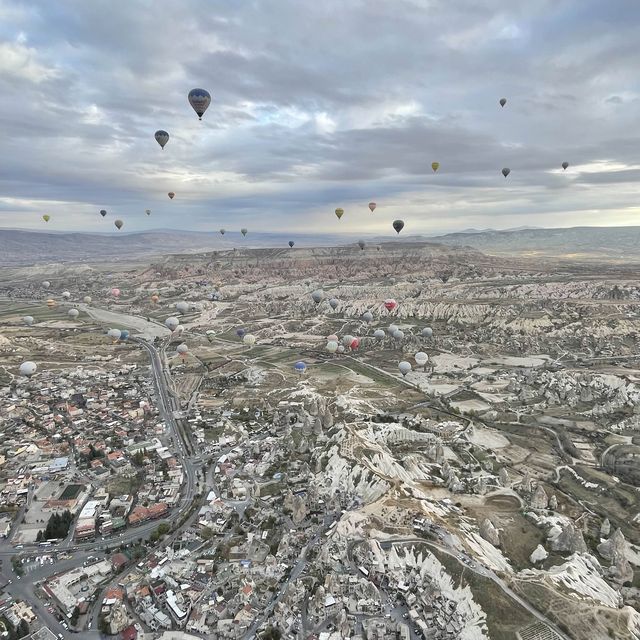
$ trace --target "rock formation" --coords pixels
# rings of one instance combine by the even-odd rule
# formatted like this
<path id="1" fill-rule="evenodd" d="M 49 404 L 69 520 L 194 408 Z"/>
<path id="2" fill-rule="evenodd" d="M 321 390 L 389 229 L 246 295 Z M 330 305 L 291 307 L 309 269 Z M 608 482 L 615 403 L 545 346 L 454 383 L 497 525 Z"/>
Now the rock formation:
<path id="1" fill-rule="evenodd" d="M 547 558 L 548 554 L 546 550 L 543 546 L 539 544 L 530 555 L 530 561 L 534 564 L 541 562 Z"/>
<path id="2" fill-rule="evenodd" d="M 496 547 L 500 546 L 500 542 L 499 533 L 491 521 L 487 518 L 482 521 L 479 528 L 480 535 L 486 540 Z"/>

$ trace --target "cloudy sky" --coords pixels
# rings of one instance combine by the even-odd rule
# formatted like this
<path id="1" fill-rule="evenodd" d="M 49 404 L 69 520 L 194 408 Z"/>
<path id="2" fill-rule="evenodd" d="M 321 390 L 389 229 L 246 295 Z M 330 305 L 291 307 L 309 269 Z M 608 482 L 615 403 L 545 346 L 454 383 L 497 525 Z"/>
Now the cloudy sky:
<path id="1" fill-rule="evenodd" d="M 405 219 L 405 233 L 437 233 L 468 228 L 640 224 L 640 1 L 618 0 L 613 5 L 597 0 L 67 0 L 63 2 L 0 0 L 0 227 L 58 230 L 110 230 L 117 216 L 130 231 L 153 227 L 205 230 L 249 228 L 258 231 L 390 233 L 393 218 Z M 214 101 L 200 123 L 186 100 L 192 87 L 208 88 Z M 155 129 L 166 129 L 172 137 L 163 152 L 154 139 Z M 346 213 L 339 223 L 332 212 L 339 205 Z M 366 206 L 373 199 L 379 206 L 373 215 Z M 506 181 L 500 173 L 504 166 L 512 169 Z M 434 160 L 441 163 L 437 175 L 430 168 Z M 52 216 L 47 226 L 40 218 L 45 212 Z"/>

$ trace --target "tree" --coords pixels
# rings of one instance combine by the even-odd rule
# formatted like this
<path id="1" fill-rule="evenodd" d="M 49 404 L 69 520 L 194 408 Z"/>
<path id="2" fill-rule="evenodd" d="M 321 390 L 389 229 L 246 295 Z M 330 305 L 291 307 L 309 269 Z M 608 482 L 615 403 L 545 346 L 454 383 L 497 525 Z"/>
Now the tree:
<path id="1" fill-rule="evenodd" d="M 17 628 L 17 636 L 18 638 L 22 638 L 29 634 L 29 626 L 27 622 L 23 619 L 21 619 L 19 624 Z"/>

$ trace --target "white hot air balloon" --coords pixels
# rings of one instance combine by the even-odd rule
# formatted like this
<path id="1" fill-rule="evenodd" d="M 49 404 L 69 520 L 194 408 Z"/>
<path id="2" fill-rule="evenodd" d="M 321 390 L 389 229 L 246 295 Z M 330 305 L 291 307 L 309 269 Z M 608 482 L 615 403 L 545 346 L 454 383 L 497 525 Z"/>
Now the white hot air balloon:
<path id="1" fill-rule="evenodd" d="M 339 345 L 337 349 L 337 353 L 341 353 L 341 354 L 345 352 L 345 347 L 343 345 Z"/>
<path id="2" fill-rule="evenodd" d="M 179 324 L 177 324 L 179 325 L 175 328 L 174 333 L 179 336 L 183 333 L 185 329 L 183 325 Z"/>
<path id="3" fill-rule="evenodd" d="M 414 357 L 416 364 L 423 367 L 427 364 L 428 360 L 428 355 L 424 352 L 419 352 L 415 353 Z"/>
<path id="4" fill-rule="evenodd" d="M 69 299 L 71 295 L 69 291 L 64 291 L 61 295 L 62 298 L 65 299 Z"/>
<path id="5" fill-rule="evenodd" d="M 329 299 L 329 303 L 330 307 L 334 310 L 338 307 L 339 303 L 338 299 L 334 298 Z"/>
<path id="6" fill-rule="evenodd" d="M 112 328 L 107 332 L 107 336 L 111 338 L 115 341 L 121 340 L 120 339 L 122 334 L 121 330 L 114 328 Z"/>
<path id="7" fill-rule="evenodd" d="M 86 304 L 91 304 L 92 300 L 91 296 L 86 296 L 83 298 L 83 302 Z"/>
<path id="8" fill-rule="evenodd" d="M 189 350 L 187 345 L 184 343 L 182 343 L 177 346 L 176 351 L 179 355 L 183 356 L 186 355 Z"/>
<path id="9" fill-rule="evenodd" d="M 75 320 L 76 319 L 77 319 L 79 315 L 79 311 L 77 309 L 73 308 L 71 309 L 69 309 L 68 314 L 69 317 Z"/>
<path id="10" fill-rule="evenodd" d="M 404 339 L 405 335 L 404 332 L 398 329 L 392 335 L 393 338 L 399 340 L 400 340 Z"/>
<path id="11" fill-rule="evenodd" d="M 175 317 L 168 317 L 165 321 L 165 325 L 169 330 L 173 332 L 177 328 L 179 324 L 179 320 Z"/>
<path id="12" fill-rule="evenodd" d="M 35 362 L 31 361 L 25 361 L 20 365 L 19 370 L 20 375 L 29 378 L 35 374 L 37 370 L 37 366 Z"/>
<path id="13" fill-rule="evenodd" d="M 329 341 L 326 346 L 326 350 L 330 353 L 335 354 L 338 349 L 339 345 L 338 342 L 334 341 Z"/>
<path id="14" fill-rule="evenodd" d="M 396 325 L 394 324 L 390 324 L 388 328 L 388 333 L 393 336 L 393 334 L 400 328 Z"/>
<path id="15" fill-rule="evenodd" d="M 324 297 L 324 292 L 321 290 L 316 290 L 312 292 L 311 296 L 313 300 L 316 304 L 320 303 Z"/>
<path id="16" fill-rule="evenodd" d="M 373 334 L 376 339 L 380 340 L 384 339 L 386 334 L 385 333 L 383 329 L 376 329 Z"/>
<path id="17" fill-rule="evenodd" d="M 48 281 L 43 281 L 42 284 L 43 288 L 48 289 L 51 285 L 52 284 Z"/>
<path id="18" fill-rule="evenodd" d="M 337 335 L 333 334 L 332 334 L 327 337 L 327 341 L 330 342 L 332 341 L 339 342 L 339 339 Z"/>
<path id="19" fill-rule="evenodd" d="M 256 339 L 254 335 L 250 334 L 245 334 L 243 338 L 243 343 L 246 345 L 250 347 L 254 345 L 256 341 Z"/>
<path id="20" fill-rule="evenodd" d="M 355 338 L 351 335 L 348 334 L 342 337 L 342 344 L 346 347 L 350 346 L 354 339 Z"/>
<path id="21" fill-rule="evenodd" d="M 427 338 L 431 338 L 433 335 L 433 331 L 430 327 L 426 327 L 422 329 L 422 336 Z"/>
<path id="22" fill-rule="evenodd" d="M 32 326 L 34 322 L 34 320 L 33 316 L 27 315 L 22 318 L 23 322 L 28 326 Z"/>
<path id="23" fill-rule="evenodd" d="M 180 313 L 184 315 L 185 314 L 190 310 L 190 304 L 184 301 L 181 301 L 176 304 L 176 308 Z"/>
<path id="24" fill-rule="evenodd" d="M 366 311 L 362 316 L 362 320 L 367 323 L 371 323 L 373 320 L 373 315 L 370 311 Z"/>
<path id="25" fill-rule="evenodd" d="M 398 366 L 399 369 L 404 378 L 412 369 L 411 365 L 409 362 L 405 361 L 401 361 Z"/>

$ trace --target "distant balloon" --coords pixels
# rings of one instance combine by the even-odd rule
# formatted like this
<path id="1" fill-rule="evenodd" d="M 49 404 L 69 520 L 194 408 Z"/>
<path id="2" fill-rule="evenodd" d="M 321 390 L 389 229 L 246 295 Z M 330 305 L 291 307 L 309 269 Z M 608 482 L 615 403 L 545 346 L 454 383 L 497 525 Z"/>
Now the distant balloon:
<path id="1" fill-rule="evenodd" d="M 56 305 L 57 304 L 55 300 L 51 299 L 48 299 L 46 303 L 49 308 L 54 308 Z"/>
<path id="2" fill-rule="evenodd" d="M 322 290 L 316 290 L 312 292 L 311 296 L 313 300 L 316 304 L 318 304 L 323 300 L 324 296 L 324 294 Z"/>
<path id="3" fill-rule="evenodd" d="M 35 374 L 37 370 L 37 364 L 31 361 L 25 361 L 20 365 L 19 370 L 20 375 L 29 378 Z"/>
<path id="4" fill-rule="evenodd" d="M 252 346 L 255 344 L 256 340 L 255 336 L 251 334 L 245 334 L 243 338 L 243 343 L 248 346 Z"/>
<path id="5" fill-rule="evenodd" d="M 437 172 L 438 168 L 439 170 L 440 163 L 438 162 L 432 162 L 431 165 L 433 172 Z"/>
<path id="6" fill-rule="evenodd" d="M 184 343 L 180 343 L 176 348 L 177 355 L 184 356 L 188 353 L 189 349 L 187 345 Z"/>
<path id="7" fill-rule="evenodd" d="M 241 231 L 242 235 L 245 236 L 247 235 L 248 231 L 246 228 L 242 228 Z"/>
<path id="8" fill-rule="evenodd" d="M 368 323 L 371 323 L 373 320 L 373 315 L 370 311 L 366 311 L 362 316 L 362 320 Z"/>
<path id="9" fill-rule="evenodd" d="M 329 301 L 330 308 L 331 307 L 334 311 L 339 305 L 339 300 L 335 298 L 331 298 Z"/>
<path id="10" fill-rule="evenodd" d="M 151 215 L 151 211 L 150 209 L 146 209 L 145 212 L 147 216 L 150 216 Z"/>
<path id="11" fill-rule="evenodd" d="M 366 245 L 365 241 L 361 239 L 358 241 L 358 245 L 362 251 L 363 250 L 364 250 Z"/>
<path id="12" fill-rule="evenodd" d="M 337 350 L 339 345 L 337 341 L 329 341 L 326 346 L 326 350 L 330 353 L 336 353 Z"/>
<path id="13" fill-rule="evenodd" d="M 376 329 L 374 332 L 373 336 L 377 339 L 379 340 L 384 339 L 386 334 L 385 334 L 384 330 L 380 329 Z"/>
<path id="14" fill-rule="evenodd" d="M 565 161 L 566 162 L 563 162 L 561 166 L 562 166 L 563 170 L 566 170 L 568 168 L 569 164 L 569 163 Z"/>
<path id="15" fill-rule="evenodd" d="M 388 331 L 389 335 L 393 336 L 394 333 L 399 330 L 399 327 L 397 325 L 393 324 L 391 324 L 390 326 L 389 324 Z"/>
<path id="16" fill-rule="evenodd" d="M 44 214 L 42 217 L 42 219 L 46 222 L 48 222 L 50 220 L 50 216 L 48 214 Z"/>
<path id="17" fill-rule="evenodd" d="M 340 208 L 336 208 L 335 210 L 335 214 L 340 220 L 344 213 L 344 209 Z"/>
<path id="18" fill-rule="evenodd" d="M 171 200 L 172 199 L 175 197 L 175 193 L 173 192 L 168 192 L 168 196 Z"/>
<path id="19" fill-rule="evenodd" d="M 179 324 L 178 325 L 173 332 L 177 335 L 182 335 L 185 329 L 183 325 Z"/>
<path id="20" fill-rule="evenodd" d="M 392 337 L 395 339 L 400 340 L 404 339 L 405 335 L 403 331 L 399 329 L 397 329 L 394 333 L 393 331 Z"/>
<path id="21" fill-rule="evenodd" d="M 306 371 L 307 367 L 306 362 L 305 364 L 303 361 L 299 361 L 295 363 L 294 367 L 296 371 L 300 373 L 304 373 Z"/>
<path id="22" fill-rule="evenodd" d="M 398 366 L 399 369 L 404 378 L 412 369 L 411 365 L 409 362 L 405 361 L 401 361 Z"/>
<path id="23" fill-rule="evenodd" d="M 23 322 L 28 326 L 32 326 L 34 322 L 34 320 L 33 316 L 27 315 L 22 318 Z"/>
<path id="24" fill-rule="evenodd" d="M 154 135 L 155 139 L 163 150 L 169 139 L 169 135 L 167 131 L 161 130 L 157 130 Z"/>
<path id="25" fill-rule="evenodd" d="M 511 171 L 510 168 L 506 167 L 502 169 L 502 174 L 505 178 L 509 175 Z"/>
<path id="26" fill-rule="evenodd" d="M 86 304 L 91 304 L 92 300 L 91 296 L 84 296 L 83 301 Z"/>
<path id="27" fill-rule="evenodd" d="M 340 344 L 337 349 L 337 353 L 344 353 L 345 351 L 345 347 L 341 344 Z"/>
<path id="28" fill-rule="evenodd" d="M 290 240 L 288 243 L 289 247 L 292 248 L 294 247 L 295 243 L 294 241 Z"/>
<path id="29" fill-rule="evenodd" d="M 414 356 L 415 361 L 418 366 L 424 366 L 427 364 L 428 360 L 428 355 L 424 352 L 417 352 Z"/>
<path id="30" fill-rule="evenodd" d="M 160 299 L 159 295 L 155 294 L 153 295 L 152 295 L 150 299 L 153 304 L 156 304 Z"/>
<path id="31" fill-rule="evenodd" d="M 393 311 L 398 305 L 398 304 L 395 300 L 390 298 L 391 299 L 386 299 L 383 304 L 388 311 Z"/>
<path id="32" fill-rule="evenodd" d="M 116 341 L 120 340 L 121 336 L 121 332 L 119 329 L 113 328 L 114 329 L 109 329 L 108 333 L 107 331 L 107 336 L 111 338 Z"/>
<path id="33" fill-rule="evenodd" d="M 377 206 L 378 205 L 374 202 L 370 202 L 368 205 L 369 208 L 371 212 L 374 212 Z"/>
<path id="34" fill-rule="evenodd" d="M 173 332 L 179 326 L 179 322 L 178 318 L 174 317 L 168 317 L 165 321 L 165 325 L 169 330 Z"/>
<path id="35" fill-rule="evenodd" d="M 356 337 L 354 337 L 349 345 L 350 349 L 354 351 L 358 349 L 360 344 L 360 339 Z"/>
<path id="36" fill-rule="evenodd" d="M 424 337 L 431 338 L 433 334 L 433 330 L 429 327 L 426 327 L 422 329 L 422 336 Z"/>
<path id="37" fill-rule="evenodd" d="M 246 333 L 245 329 L 241 328 L 238 328 L 236 331 L 236 335 L 241 338 L 243 338 L 244 337 Z"/>
<path id="38" fill-rule="evenodd" d="M 349 347 L 354 339 L 354 336 L 348 334 L 342 337 L 342 343 L 345 347 Z"/>
<path id="39" fill-rule="evenodd" d="M 189 303 L 188 303 L 184 301 L 181 301 L 176 304 L 176 308 L 180 313 L 184 315 L 185 314 L 189 311 L 190 307 Z"/>
<path id="40" fill-rule="evenodd" d="M 114 224 L 119 231 L 123 226 L 123 221 L 119 219 L 115 220 Z"/>
<path id="41" fill-rule="evenodd" d="M 327 341 L 329 342 L 333 341 L 338 342 L 339 339 L 337 335 L 333 334 L 332 334 L 327 337 Z"/>
<path id="42" fill-rule="evenodd" d="M 120 340 L 125 341 L 128 339 L 129 335 L 130 335 L 128 330 L 124 329 L 120 331 L 122 332 L 121 333 Z"/>
<path id="43" fill-rule="evenodd" d="M 69 291 L 64 291 L 61 295 L 62 298 L 65 299 L 69 299 L 71 295 Z"/>
<path id="44" fill-rule="evenodd" d="M 209 330 L 206 332 L 206 336 L 209 342 L 212 343 L 215 339 L 215 333 L 213 330 Z"/>
<path id="45" fill-rule="evenodd" d="M 499 101 L 500 104 L 502 108 L 503 107 L 506 105 L 507 101 L 507 99 L 505 98 L 501 98 Z"/>
<path id="46" fill-rule="evenodd" d="M 120 289 L 118 288 L 112 288 L 110 292 L 112 296 L 117 298 L 120 297 L 121 293 Z"/>
<path id="47" fill-rule="evenodd" d="M 48 289 L 51 285 L 52 284 L 48 281 L 43 281 L 42 284 L 43 288 Z"/>
<path id="48" fill-rule="evenodd" d="M 225 234 L 226 230 L 223 228 L 220 229 L 220 234 L 223 235 Z"/>
<path id="49" fill-rule="evenodd" d="M 72 319 L 76 319 L 79 315 L 79 311 L 77 309 L 73 308 L 68 310 L 68 316 L 72 318 Z"/>
<path id="50" fill-rule="evenodd" d="M 101 209 L 103 210 L 100 210 L 100 214 L 103 218 L 104 217 L 107 215 L 107 211 L 105 209 Z"/>
<path id="51" fill-rule="evenodd" d="M 188 98 L 190 104 L 198 116 L 201 121 L 203 115 L 211 103 L 211 96 L 207 90 L 196 88 L 189 91 Z"/>
<path id="52" fill-rule="evenodd" d="M 395 220 L 392 224 L 392 225 L 394 229 L 398 234 L 401 232 L 405 225 L 404 221 L 400 220 Z"/>

